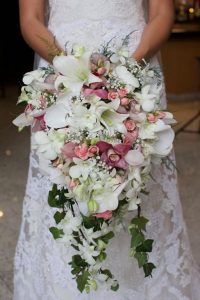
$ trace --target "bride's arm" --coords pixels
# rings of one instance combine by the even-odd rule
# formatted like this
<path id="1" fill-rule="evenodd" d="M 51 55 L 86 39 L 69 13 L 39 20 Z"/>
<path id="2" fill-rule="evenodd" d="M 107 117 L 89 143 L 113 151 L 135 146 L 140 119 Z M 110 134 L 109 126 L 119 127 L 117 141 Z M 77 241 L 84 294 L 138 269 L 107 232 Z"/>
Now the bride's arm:
<path id="1" fill-rule="evenodd" d="M 139 61 L 143 58 L 148 59 L 157 53 L 162 45 L 167 39 L 171 31 L 173 25 L 174 19 L 174 0 L 148 0 L 148 23 L 143 33 L 140 44 L 136 50 L 133 54 L 134 58 Z"/>
<path id="2" fill-rule="evenodd" d="M 47 28 L 45 25 L 45 0 L 19 0 L 20 25 L 22 35 L 27 44 L 36 52 L 47 61 L 51 62 L 52 58 L 61 51 L 60 47 L 57 44 L 53 35 Z"/>

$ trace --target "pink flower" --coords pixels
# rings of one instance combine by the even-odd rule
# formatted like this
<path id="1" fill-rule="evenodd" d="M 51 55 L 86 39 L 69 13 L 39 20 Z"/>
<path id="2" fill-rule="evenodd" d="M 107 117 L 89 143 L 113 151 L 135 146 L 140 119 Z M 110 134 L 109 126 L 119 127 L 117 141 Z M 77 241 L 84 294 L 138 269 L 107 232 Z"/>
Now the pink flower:
<path id="1" fill-rule="evenodd" d="M 137 127 L 134 131 L 130 132 L 127 133 L 123 141 L 124 144 L 132 145 L 134 143 L 138 137 L 139 131 L 138 133 L 138 129 Z"/>
<path id="2" fill-rule="evenodd" d="M 98 154 L 99 150 L 99 148 L 95 145 L 93 145 L 89 147 L 88 152 L 89 157 L 91 157 L 95 155 L 96 154 Z"/>
<path id="3" fill-rule="evenodd" d="M 74 188 L 78 185 L 79 181 L 78 183 L 78 180 L 71 180 L 69 184 L 69 188 L 73 189 Z"/>
<path id="4" fill-rule="evenodd" d="M 90 95 L 95 95 L 101 98 L 102 99 L 106 99 L 108 98 L 108 94 L 107 90 L 103 89 L 104 85 L 105 86 L 103 82 L 99 82 L 101 83 L 93 83 L 88 86 L 90 87 L 85 87 L 83 88 L 83 92 L 86 97 Z"/>
<path id="5" fill-rule="evenodd" d="M 161 119 L 165 117 L 166 115 L 166 113 L 161 111 L 158 111 L 157 114 L 158 114 L 158 118 L 162 118 Z"/>
<path id="6" fill-rule="evenodd" d="M 98 148 L 101 155 L 101 160 L 105 162 L 106 162 L 106 164 L 113 167 L 116 167 L 127 170 L 126 169 L 128 168 L 128 165 L 124 158 L 124 157 L 128 152 L 130 150 L 131 146 L 127 144 L 120 144 L 114 145 L 114 146 L 106 142 L 102 141 L 101 141 L 97 143 Z"/>
<path id="7" fill-rule="evenodd" d="M 158 121 L 158 119 L 161 119 L 165 117 L 166 116 L 165 112 L 157 111 L 159 112 L 155 112 L 153 115 L 153 113 L 149 113 L 147 117 L 147 118 L 150 123 L 154 123 Z"/>
<path id="8" fill-rule="evenodd" d="M 34 118 L 37 119 L 39 122 L 41 130 L 45 130 L 47 127 L 46 128 L 46 123 L 44 119 L 44 114 L 42 115 Z"/>
<path id="9" fill-rule="evenodd" d="M 126 128 L 128 131 L 132 131 L 135 130 L 136 126 L 135 122 L 133 120 L 129 119 L 128 119 L 124 121 L 124 124 Z"/>
<path id="10" fill-rule="evenodd" d="M 126 88 L 121 88 L 118 92 L 120 98 L 122 98 L 126 96 L 128 92 Z"/>
<path id="11" fill-rule="evenodd" d="M 114 91 L 109 91 L 108 94 L 108 99 L 110 100 L 114 100 L 118 97 L 118 93 Z"/>
<path id="12" fill-rule="evenodd" d="M 66 143 L 61 150 L 62 153 L 64 158 L 67 159 L 72 159 L 73 157 L 77 157 L 74 150 L 76 149 L 74 148 L 78 145 L 72 142 L 68 142 L 70 143 Z"/>
<path id="13" fill-rule="evenodd" d="M 130 103 L 130 99 L 125 97 L 121 99 L 120 100 L 121 105 L 126 106 Z"/>
<path id="14" fill-rule="evenodd" d="M 87 160 L 89 156 L 88 148 L 87 144 L 83 143 L 82 145 L 79 145 L 75 147 L 74 151 L 77 156 L 78 157 L 82 159 L 83 160 Z"/>
<path id="15" fill-rule="evenodd" d="M 25 112 L 24 110 L 25 114 L 28 114 L 32 112 L 33 110 L 33 105 L 32 104 L 28 104 L 25 108 Z"/>
<path id="16" fill-rule="evenodd" d="M 41 96 L 41 98 L 39 100 L 41 108 L 43 109 L 47 107 L 47 99 L 46 101 L 45 97 Z"/>
<path id="17" fill-rule="evenodd" d="M 108 220 L 112 218 L 112 211 L 106 210 L 108 211 L 106 211 L 102 213 L 98 213 L 94 215 L 96 218 L 103 218 L 104 220 Z"/>

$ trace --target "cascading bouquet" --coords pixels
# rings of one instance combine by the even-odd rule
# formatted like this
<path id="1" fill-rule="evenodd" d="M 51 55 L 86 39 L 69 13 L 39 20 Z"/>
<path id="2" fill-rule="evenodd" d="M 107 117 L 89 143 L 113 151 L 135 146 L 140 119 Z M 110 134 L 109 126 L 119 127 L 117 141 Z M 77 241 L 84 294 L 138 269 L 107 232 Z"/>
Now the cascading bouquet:
<path id="1" fill-rule="evenodd" d="M 145 276 L 150 276 L 155 266 L 149 259 L 148 253 L 152 251 L 153 240 L 145 238 L 146 226 L 149 220 L 141 215 L 141 193 L 148 193 L 146 185 L 150 178 L 152 161 L 166 159 L 171 151 L 174 137 L 174 132 L 171 125 L 174 121 L 172 113 L 161 110 L 160 102 L 162 90 L 162 82 L 159 70 L 152 68 L 145 61 L 138 63 L 131 58 L 131 54 L 128 50 L 128 37 L 126 37 L 118 48 L 110 43 L 102 46 L 100 50 L 88 50 L 83 46 L 77 44 L 68 49 L 68 54 L 62 53 L 54 58 L 52 64 L 25 74 L 23 78 L 24 85 L 17 103 L 25 102 L 26 106 L 25 111 L 12 122 L 21 129 L 25 126 L 31 126 L 33 130 L 33 147 L 38 154 L 41 168 L 49 177 L 53 187 L 49 192 L 48 202 L 51 207 L 57 208 L 54 217 L 56 225 L 49 229 L 55 239 L 67 247 L 71 246 L 72 254 L 70 265 L 79 290 L 88 292 L 92 289 L 96 290 L 99 283 L 108 285 L 115 292 L 120 286 L 111 271 L 102 267 L 105 265 L 107 245 L 117 232 L 128 213 L 132 212 L 132 218 L 126 227 L 130 235 L 130 256 L 135 257 L 140 268 L 144 270 Z"/>

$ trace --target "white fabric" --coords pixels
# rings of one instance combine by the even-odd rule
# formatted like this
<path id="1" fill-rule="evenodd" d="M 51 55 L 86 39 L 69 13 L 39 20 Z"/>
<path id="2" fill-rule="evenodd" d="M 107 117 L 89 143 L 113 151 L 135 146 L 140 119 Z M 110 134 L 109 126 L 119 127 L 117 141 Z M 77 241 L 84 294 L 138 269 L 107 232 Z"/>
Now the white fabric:
<path id="1" fill-rule="evenodd" d="M 14 292 L 14 300 L 100 300 L 104 299 L 119 300 L 199 300 L 200 288 L 200 279 L 199 272 L 196 268 L 192 257 L 184 222 L 176 182 L 176 174 L 164 167 L 154 166 L 153 177 L 156 180 L 149 183 L 150 196 L 143 199 L 143 214 L 151 220 L 148 230 L 149 237 L 156 240 L 151 258 L 157 267 L 153 274 L 153 278 L 144 279 L 143 271 L 139 270 L 133 258 L 128 258 L 128 252 L 130 241 L 127 233 L 121 232 L 112 242 L 109 248 L 107 266 L 113 271 L 121 286 L 117 293 L 101 289 L 89 295 L 79 293 L 75 282 L 72 278 L 70 268 L 67 264 L 70 258 L 70 249 L 63 249 L 54 241 L 48 230 L 50 226 L 54 225 L 52 208 L 48 207 L 47 200 L 48 191 L 51 185 L 47 178 L 39 172 L 37 156 L 31 152 L 29 174 L 24 202 L 22 224 L 15 257 Z M 67 40 L 71 43 L 75 42 L 87 44 L 89 46 L 99 47 L 103 42 L 107 42 L 114 36 L 121 37 L 134 30 L 130 45 L 132 52 L 138 46 L 145 23 L 144 18 L 144 11 L 142 7 L 142 0 L 50 0 L 49 28 L 63 47 Z M 47 64 L 41 60 L 40 65 Z"/>

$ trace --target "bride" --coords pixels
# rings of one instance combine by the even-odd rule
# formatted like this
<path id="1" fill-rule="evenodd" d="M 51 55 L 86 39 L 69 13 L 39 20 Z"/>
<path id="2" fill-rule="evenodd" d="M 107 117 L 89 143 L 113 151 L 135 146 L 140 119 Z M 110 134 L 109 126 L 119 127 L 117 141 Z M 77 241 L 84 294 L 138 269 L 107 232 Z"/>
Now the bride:
<path id="1" fill-rule="evenodd" d="M 121 232 L 111 243 L 107 260 L 108 266 L 119 280 L 120 288 L 116 293 L 101 288 L 96 292 L 82 294 L 77 290 L 75 281 L 71 278 L 71 271 L 66 262 L 66 258 L 48 231 L 52 218 L 52 213 L 47 203 L 47 197 L 50 186 L 48 178 L 41 174 L 38 167 L 38 159 L 34 152 L 31 152 L 29 173 L 24 203 L 21 230 L 16 250 L 14 280 L 14 300 L 95 300 L 101 300 L 105 297 L 110 300 L 199 300 L 200 278 L 192 257 L 178 193 L 175 172 L 163 166 L 153 166 L 153 173 L 154 181 L 150 182 L 151 195 L 143 199 L 145 205 L 143 209 L 144 213 L 151 221 L 148 231 L 149 235 L 158 241 L 150 258 L 157 266 L 152 278 L 145 279 L 143 274 L 133 259 L 128 257 L 129 238 L 126 232 Z M 144 9 L 143 0 L 49 0 L 49 4 L 42 0 L 20 0 L 20 15 L 21 31 L 26 42 L 40 57 L 38 65 L 43 66 L 52 61 L 46 41 L 51 45 L 51 53 L 55 55 L 65 48 L 66 42 L 83 44 L 90 47 L 97 47 L 110 40 L 114 37 L 121 38 L 132 32 L 130 39 L 130 48 L 133 58 L 138 61 L 144 58 L 153 64 L 158 65 L 156 55 L 163 43 L 169 35 L 173 22 L 173 0 L 148 0 L 148 10 Z M 145 11 L 147 16 L 148 22 L 145 22 Z M 163 96 L 163 106 L 165 107 L 165 97 Z"/>

